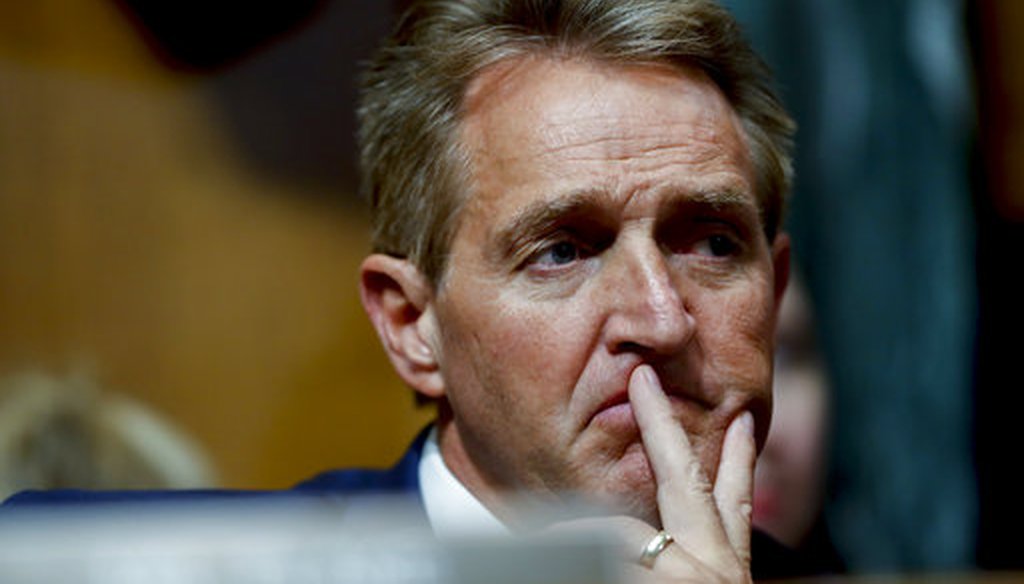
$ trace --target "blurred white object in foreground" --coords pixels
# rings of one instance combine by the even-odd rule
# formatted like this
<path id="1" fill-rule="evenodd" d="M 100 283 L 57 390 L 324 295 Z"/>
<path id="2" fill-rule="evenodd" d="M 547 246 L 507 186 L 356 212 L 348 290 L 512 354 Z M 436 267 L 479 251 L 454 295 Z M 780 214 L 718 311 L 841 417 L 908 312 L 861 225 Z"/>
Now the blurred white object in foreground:
<path id="1" fill-rule="evenodd" d="M 196 503 L 99 505 L 85 507 L 59 506 L 7 510 L 0 514 L 0 582 L 7 584 L 232 584 L 316 584 L 337 582 L 406 584 L 465 583 L 619 583 L 618 551 L 604 534 L 436 539 L 421 518 L 423 512 L 404 499 L 305 498 L 295 501 L 205 501 Z"/>

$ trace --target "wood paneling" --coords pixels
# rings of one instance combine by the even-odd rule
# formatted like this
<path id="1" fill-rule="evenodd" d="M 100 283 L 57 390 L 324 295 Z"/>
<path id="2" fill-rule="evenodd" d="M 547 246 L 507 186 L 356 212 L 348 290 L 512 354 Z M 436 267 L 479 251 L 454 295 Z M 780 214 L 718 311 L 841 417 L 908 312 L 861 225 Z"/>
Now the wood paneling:
<path id="1" fill-rule="evenodd" d="M 101 381 L 168 414 L 207 447 L 227 486 L 272 487 L 287 485 L 321 468 L 345 465 L 386 465 L 398 455 L 429 414 L 414 409 L 410 392 L 395 379 L 357 301 L 356 269 L 369 244 L 363 211 L 328 202 L 333 198 L 268 176 L 242 158 L 204 94 L 204 78 L 165 71 L 112 3 L 102 0 L 49 0 L 13 4 L 0 24 L 0 371 L 39 367 L 60 372 L 83 362 L 94 368 Z"/>

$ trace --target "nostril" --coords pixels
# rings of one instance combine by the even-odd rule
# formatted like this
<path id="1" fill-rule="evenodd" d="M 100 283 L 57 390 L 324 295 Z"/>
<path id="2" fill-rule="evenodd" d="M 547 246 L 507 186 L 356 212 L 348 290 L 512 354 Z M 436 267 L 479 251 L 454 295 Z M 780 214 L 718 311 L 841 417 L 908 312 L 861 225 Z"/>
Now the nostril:
<path id="1" fill-rule="evenodd" d="M 643 354 L 648 352 L 651 350 L 638 342 L 630 341 L 625 341 L 618 344 L 617 347 L 618 351 L 622 353 L 632 353 Z"/>
<path id="2" fill-rule="evenodd" d="M 649 363 L 654 366 L 677 357 L 677 350 L 674 345 L 671 349 L 654 341 L 641 340 L 624 340 L 614 345 L 614 351 L 619 354 L 630 354 L 638 356 L 645 362 Z"/>

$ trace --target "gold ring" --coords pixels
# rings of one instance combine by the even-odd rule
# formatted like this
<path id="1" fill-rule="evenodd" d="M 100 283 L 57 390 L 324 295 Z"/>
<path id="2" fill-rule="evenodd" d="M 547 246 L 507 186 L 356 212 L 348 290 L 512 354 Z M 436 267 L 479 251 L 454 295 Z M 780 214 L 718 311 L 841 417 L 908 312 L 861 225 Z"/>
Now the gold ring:
<path id="1" fill-rule="evenodd" d="M 647 568 L 652 568 L 657 558 L 674 540 L 673 536 L 662 529 L 653 537 L 647 543 L 641 553 L 639 559 L 639 564 Z"/>

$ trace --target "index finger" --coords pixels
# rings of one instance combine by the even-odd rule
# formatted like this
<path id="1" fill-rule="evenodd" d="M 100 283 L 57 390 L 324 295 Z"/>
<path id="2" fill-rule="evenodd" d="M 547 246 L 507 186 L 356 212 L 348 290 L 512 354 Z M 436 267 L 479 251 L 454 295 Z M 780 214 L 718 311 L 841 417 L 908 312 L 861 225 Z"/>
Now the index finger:
<path id="1" fill-rule="evenodd" d="M 631 375 L 628 390 L 630 399 L 641 434 L 642 441 L 657 482 L 657 498 L 662 526 L 678 540 L 686 543 L 691 554 L 707 559 L 718 557 L 729 545 L 707 475 L 693 450 L 686 432 L 672 414 L 671 406 L 653 369 L 648 365 L 639 365 Z"/>

